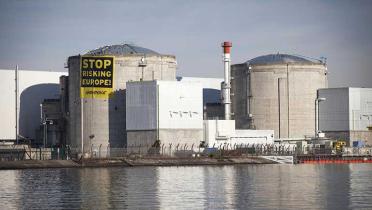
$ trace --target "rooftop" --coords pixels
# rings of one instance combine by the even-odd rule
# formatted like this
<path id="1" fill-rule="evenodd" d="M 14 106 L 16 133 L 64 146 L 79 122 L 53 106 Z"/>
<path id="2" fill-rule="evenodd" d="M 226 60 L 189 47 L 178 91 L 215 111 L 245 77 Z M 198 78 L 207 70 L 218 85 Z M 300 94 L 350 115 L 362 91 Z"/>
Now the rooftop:
<path id="1" fill-rule="evenodd" d="M 295 63 L 300 64 L 322 64 L 322 61 L 315 59 L 310 60 L 306 58 L 294 55 L 284 54 L 276 53 L 278 54 L 270 54 L 257 57 L 246 62 L 250 64 L 251 65 L 261 65 L 280 64 L 291 64 Z"/>
<path id="2" fill-rule="evenodd" d="M 108 45 L 88 52 L 84 55 L 119 55 L 138 54 L 147 54 L 160 55 L 159 53 L 149 49 L 141 47 L 131 44 L 120 44 L 116 45 Z"/>

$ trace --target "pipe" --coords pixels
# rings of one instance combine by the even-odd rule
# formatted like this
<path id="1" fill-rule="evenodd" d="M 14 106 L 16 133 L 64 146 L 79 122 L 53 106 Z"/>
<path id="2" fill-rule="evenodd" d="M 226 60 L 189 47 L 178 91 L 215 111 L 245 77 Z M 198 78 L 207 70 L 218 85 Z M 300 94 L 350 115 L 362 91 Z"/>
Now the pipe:
<path id="1" fill-rule="evenodd" d="M 287 63 L 287 90 L 287 138 L 290 138 L 290 95 L 289 90 L 290 92 L 289 85 L 289 71 L 288 66 L 289 64 Z"/>
<path id="2" fill-rule="evenodd" d="M 231 118 L 231 108 L 230 89 L 231 89 L 230 82 L 230 65 L 231 61 L 230 56 L 230 51 L 233 43 L 226 41 L 222 43 L 223 51 L 224 72 L 224 81 L 222 87 L 222 100 L 223 98 L 222 103 L 224 104 L 225 112 L 225 120 L 230 120 Z"/>
<path id="3" fill-rule="evenodd" d="M 84 100 L 81 96 L 80 102 L 81 108 L 81 126 L 80 124 L 81 128 L 81 149 L 82 159 L 84 156 Z"/>
<path id="4" fill-rule="evenodd" d="M 18 90 L 19 92 L 18 87 L 18 83 L 19 85 L 18 78 L 18 65 L 16 65 L 15 72 L 15 134 L 16 144 L 20 143 L 18 141 Z"/>
<path id="5" fill-rule="evenodd" d="M 281 104 L 280 91 L 280 79 L 282 78 L 278 78 L 278 136 L 280 140 L 281 136 L 281 107 L 280 104 L 281 106 L 280 102 Z"/>
<path id="6" fill-rule="evenodd" d="M 317 98 L 315 100 L 315 137 L 318 138 L 319 136 L 319 102 L 324 101 L 327 99 L 325 98 L 319 98 L 319 94 L 317 92 Z"/>

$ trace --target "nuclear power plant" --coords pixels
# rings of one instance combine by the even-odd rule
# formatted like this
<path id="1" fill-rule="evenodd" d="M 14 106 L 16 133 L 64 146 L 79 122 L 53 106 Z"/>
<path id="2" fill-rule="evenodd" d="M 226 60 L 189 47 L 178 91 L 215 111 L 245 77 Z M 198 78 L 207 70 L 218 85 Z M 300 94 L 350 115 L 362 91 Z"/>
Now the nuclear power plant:
<path id="1" fill-rule="evenodd" d="M 301 149 L 314 140 L 330 141 L 343 139 L 349 146 L 359 141 L 358 145 L 372 145 L 372 109 L 370 100 L 372 92 L 367 88 L 356 91 L 352 89 L 335 90 L 328 88 L 328 72 L 326 60 L 310 58 L 303 56 L 278 53 L 260 56 L 238 64 L 231 64 L 233 44 L 227 40 L 221 44 L 223 56 L 220 71 L 224 73 L 224 78 L 202 78 L 177 76 L 177 63 L 175 55 L 165 55 L 149 49 L 130 44 L 109 45 L 81 54 L 68 57 L 66 65 L 69 74 L 55 74 L 54 85 L 44 86 L 44 92 L 48 92 L 48 88 L 58 86 L 58 93 L 38 101 L 40 105 L 19 113 L 19 99 L 24 111 L 25 103 L 36 96 L 27 96 L 27 90 L 20 93 L 12 91 L 12 85 L 10 81 L 1 85 L 9 91 L 8 96 L 16 99 L 15 104 L 4 103 L 5 111 L 15 113 L 16 119 L 9 124 L 2 122 L 7 129 L 6 136 L 0 136 L 1 142 L 8 144 L 18 144 L 18 139 L 41 148 L 53 147 L 68 148 L 72 155 L 81 156 L 119 156 L 124 152 L 152 152 L 152 148 L 166 145 L 169 149 L 169 154 L 175 154 L 181 144 L 184 150 L 194 151 L 201 148 L 230 147 L 262 145 L 287 144 Z M 40 118 L 26 125 L 22 116 L 31 116 L 24 112 L 40 113 Z M 343 101 L 346 109 L 334 107 L 342 100 L 341 93 L 351 99 Z M 24 82 L 21 90 L 29 89 L 38 82 Z M 8 78 L 12 77 L 12 71 L 8 70 L 0 73 Z M 39 78 L 50 78 L 51 74 L 43 74 L 39 72 Z M 20 80 L 16 76 L 15 83 L 16 91 Z M 20 134 L 19 123 L 23 126 Z M 357 98 L 358 104 L 353 103 Z"/>

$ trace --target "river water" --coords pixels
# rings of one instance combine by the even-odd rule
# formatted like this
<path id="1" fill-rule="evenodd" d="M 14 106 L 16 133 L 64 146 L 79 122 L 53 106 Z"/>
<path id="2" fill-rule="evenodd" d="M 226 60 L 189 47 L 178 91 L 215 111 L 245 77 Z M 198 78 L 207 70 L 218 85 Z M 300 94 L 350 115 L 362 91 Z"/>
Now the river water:
<path id="1" fill-rule="evenodd" d="M 372 164 L 301 164 L 297 165 L 251 165 L 217 166 L 158 167 L 116 167 L 110 168 L 56 169 L 8 170 L 0 171 L 0 209 L 162 209 L 297 209 L 372 209 Z"/>

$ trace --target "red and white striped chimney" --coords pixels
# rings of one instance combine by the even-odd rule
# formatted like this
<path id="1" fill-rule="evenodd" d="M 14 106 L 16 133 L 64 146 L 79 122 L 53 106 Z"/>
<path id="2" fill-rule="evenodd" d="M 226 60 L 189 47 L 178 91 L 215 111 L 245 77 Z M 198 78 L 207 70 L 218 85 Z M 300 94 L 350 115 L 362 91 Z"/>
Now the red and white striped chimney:
<path id="1" fill-rule="evenodd" d="M 224 104 L 225 114 L 225 120 L 230 120 L 231 118 L 231 108 L 230 89 L 231 89 L 230 82 L 230 62 L 231 64 L 230 52 L 232 45 L 232 43 L 228 41 L 226 41 L 222 43 L 223 51 L 224 72 L 224 81 L 222 85 L 222 103 Z"/>

